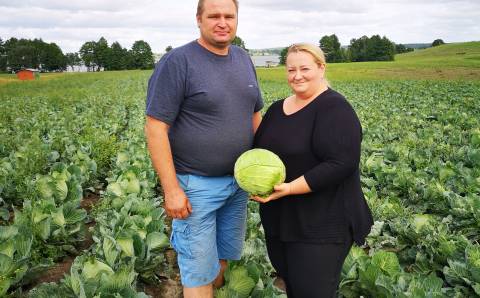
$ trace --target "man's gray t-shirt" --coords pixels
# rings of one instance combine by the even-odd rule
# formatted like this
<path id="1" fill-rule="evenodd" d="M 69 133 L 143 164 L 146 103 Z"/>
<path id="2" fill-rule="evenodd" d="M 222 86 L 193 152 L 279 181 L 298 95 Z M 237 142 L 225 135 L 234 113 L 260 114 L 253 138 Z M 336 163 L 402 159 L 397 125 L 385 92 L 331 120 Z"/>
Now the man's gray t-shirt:
<path id="1" fill-rule="evenodd" d="M 220 176 L 233 174 L 234 163 L 240 154 L 252 147 L 253 138 L 252 115 L 263 107 L 263 103 L 257 81 L 254 67 L 248 54 L 238 46 L 230 46 L 228 55 L 224 56 L 214 54 L 203 47 L 195 40 L 183 46 L 172 50 L 162 57 L 149 81 L 147 95 L 146 114 L 170 125 L 169 136 L 176 172 L 208 176 Z"/>

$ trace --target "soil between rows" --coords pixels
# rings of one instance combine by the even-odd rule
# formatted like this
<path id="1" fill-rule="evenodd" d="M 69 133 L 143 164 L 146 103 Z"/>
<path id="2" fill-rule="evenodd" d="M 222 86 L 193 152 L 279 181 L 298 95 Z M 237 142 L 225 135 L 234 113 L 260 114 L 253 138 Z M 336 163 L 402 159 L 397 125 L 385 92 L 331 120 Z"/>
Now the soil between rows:
<path id="1" fill-rule="evenodd" d="M 176 261 L 176 253 L 171 249 L 167 249 L 165 255 L 168 267 L 172 269 L 171 277 L 161 277 L 161 282 L 157 285 L 140 283 L 142 284 L 136 285 L 147 294 L 154 298 L 179 298 L 183 297 L 182 288 L 178 268 Z M 25 294 L 26 293 L 43 283 L 58 282 L 70 273 L 70 269 L 76 256 L 75 254 L 71 256 L 68 256 L 43 272 L 30 283 L 23 288 Z M 96 205 L 100 201 L 100 196 L 98 193 L 88 192 L 79 205 L 84 209 L 89 213 Z M 88 228 L 95 226 L 95 222 L 93 220 L 86 224 L 86 231 L 85 240 L 80 243 L 78 250 L 80 254 L 85 250 L 87 250 L 93 243 L 92 235 Z M 171 224 L 166 221 L 166 225 Z"/>

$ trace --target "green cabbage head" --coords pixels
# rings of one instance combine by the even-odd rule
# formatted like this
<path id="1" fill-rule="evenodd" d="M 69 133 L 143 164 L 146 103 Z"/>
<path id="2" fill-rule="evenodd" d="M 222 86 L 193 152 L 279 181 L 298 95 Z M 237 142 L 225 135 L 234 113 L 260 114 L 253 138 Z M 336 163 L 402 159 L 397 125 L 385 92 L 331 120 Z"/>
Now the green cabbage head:
<path id="1" fill-rule="evenodd" d="M 285 181 L 286 173 L 285 166 L 279 157 L 271 151 L 263 149 L 253 149 L 245 152 L 237 159 L 234 169 L 234 175 L 237 182 L 241 188 L 250 194 L 265 197 L 272 193 L 274 185 L 280 184 Z"/>

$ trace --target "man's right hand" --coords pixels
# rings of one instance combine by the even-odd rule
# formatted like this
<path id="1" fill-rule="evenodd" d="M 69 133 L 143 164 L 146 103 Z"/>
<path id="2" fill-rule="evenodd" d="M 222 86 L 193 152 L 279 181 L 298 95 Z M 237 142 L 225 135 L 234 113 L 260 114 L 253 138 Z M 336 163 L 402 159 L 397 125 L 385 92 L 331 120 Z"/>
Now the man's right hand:
<path id="1" fill-rule="evenodd" d="M 165 210 L 168 216 L 173 218 L 182 219 L 186 218 L 190 215 L 192 211 L 192 207 L 184 191 L 180 188 L 177 188 L 164 194 Z"/>
<path id="2" fill-rule="evenodd" d="M 167 215 L 173 218 L 183 219 L 189 216 L 192 211 L 192 207 L 188 199 L 183 190 L 178 184 L 175 171 L 169 138 L 168 139 L 169 124 L 149 116 L 146 117 L 145 132 L 148 149 L 149 150 L 153 165 L 160 179 L 161 185 L 164 191 L 164 205 Z"/>

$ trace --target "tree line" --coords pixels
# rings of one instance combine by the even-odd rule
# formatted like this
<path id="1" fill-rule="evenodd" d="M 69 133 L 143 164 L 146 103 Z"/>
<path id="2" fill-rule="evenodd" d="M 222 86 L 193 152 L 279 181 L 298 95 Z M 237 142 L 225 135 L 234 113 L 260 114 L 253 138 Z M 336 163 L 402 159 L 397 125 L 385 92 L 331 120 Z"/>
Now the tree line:
<path id="1" fill-rule="evenodd" d="M 143 40 L 135 41 L 130 49 L 124 48 L 117 42 L 113 42 L 110 46 L 105 38 L 101 37 L 98 41 L 86 41 L 77 52 L 63 54 L 59 46 L 54 43 L 47 43 L 40 39 L 21 39 L 11 38 L 5 41 L 0 38 L 0 72 L 15 71 L 24 68 L 32 68 L 44 71 L 64 71 L 70 66 L 73 70 L 75 66 L 85 65 L 88 71 L 112 70 L 149 69 L 154 67 L 155 60 L 150 45 Z M 393 61 L 395 54 L 413 51 L 413 48 L 409 48 L 404 45 L 394 43 L 384 36 L 374 35 L 370 37 L 364 36 L 357 39 L 351 39 L 349 47 L 342 47 L 337 36 L 333 34 L 323 36 L 319 41 L 319 46 L 325 52 L 327 63 L 346 62 L 379 61 Z M 244 41 L 237 35 L 232 43 L 246 49 Z M 285 64 L 286 52 L 288 48 L 284 48 L 280 54 L 280 64 Z M 444 44 L 443 40 L 437 39 L 431 44 L 435 46 Z M 168 46 L 164 51 L 169 52 L 173 46 Z"/>
<path id="2" fill-rule="evenodd" d="M 56 71 L 63 71 L 70 67 L 73 69 L 76 66 L 84 65 L 88 71 L 111 70 L 153 69 L 155 60 L 150 45 L 143 40 L 135 41 L 130 50 L 122 47 L 118 42 L 113 42 L 110 46 L 103 36 L 97 41 L 89 41 L 84 43 L 81 47 L 78 52 L 64 54 L 58 45 L 54 43 L 47 43 L 40 39 L 23 39 L 11 38 L 5 41 L 0 38 L 0 71 L 16 71 L 23 68 L 32 68 L 47 72 Z"/>
<path id="3" fill-rule="evenodd" d="M 66 62 L 65 57 L 61 49 L 54 43 L 46 43 L 39 39 L 34 39 L 32 40 L 12 38 L 4 42 L 0 37 L 0 71 L 17 70 L 23 68 L 41 68 L 46 71 L 52 71 L 61 70 L 66 67 Z"/>
<path id="4" fill-rule="evenodd" d="M 395 54 L 405 53 L 415 50 L 402 44 L 396 44 L 388 39 L 386 36 L 382 37 L 379 35 L 372 35 L 371 37 L 363 36 L 359 38 L 350 39 L 350 44 L 346 47 L 342 47 L 337 36 L 334 34 L 332 35 L 324 35 L 319 41 L 319 46 L 325 54 L 326 60 L 328 63 L 349 62 L 378 61 L 393 61 Z M 285 64 L 286 54 L 288 47 L 283 49 L 280 55 L 280 64 Z M 441 39 L 437 39 L 432 44 L 433 47 L 444 43 Z"/>

